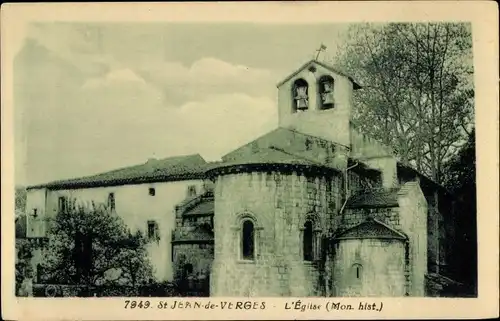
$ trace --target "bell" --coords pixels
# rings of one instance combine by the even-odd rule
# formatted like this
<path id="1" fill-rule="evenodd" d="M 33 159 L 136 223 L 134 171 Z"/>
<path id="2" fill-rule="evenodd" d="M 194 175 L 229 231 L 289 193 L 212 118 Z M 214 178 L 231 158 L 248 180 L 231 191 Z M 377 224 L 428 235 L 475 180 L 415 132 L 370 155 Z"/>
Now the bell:
<path id="1" fill-rule="evenodd" d="M 331 92 L 327 92 L 322 94 L 322 101 L 324 105 L 334 104 L 333 103 L 333 94 Z"/>
<path id="2" fill-rule="evenodd" d="M 298 99 L 297 102 L 297 109 L 299 110 L 303 110 L 308 109 L 308 104 L 306 99 Z"/>

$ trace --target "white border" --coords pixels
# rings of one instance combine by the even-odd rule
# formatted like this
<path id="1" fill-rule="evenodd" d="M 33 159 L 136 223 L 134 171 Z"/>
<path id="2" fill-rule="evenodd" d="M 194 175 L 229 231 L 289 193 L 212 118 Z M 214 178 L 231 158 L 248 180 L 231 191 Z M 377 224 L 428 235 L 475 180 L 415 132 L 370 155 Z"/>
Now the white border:
<path id="1" fill-rule="evenodd" d="M 80 319 L 97 320 L 158 319 L 320 319 L 341 318 L 346 319 L 391 318 L 478 318 L 498 316 L 499 299 L 498 266 L 498 151 L 498 9 L 494 1 L 375 1 L 371 2 L 301 2 L 207 3 L 138 3 L 20 4 L 3 4 L 1 13 L 2 127 L 2 318 L 7 319 L 41 319 L 45 320 Z M 396 299 L 377 298 L 365 301 L 384 302 L 384 309 L 380 312 L 367 311 L 335 312 L 315 311 L 301 312 L 283 309 L 285 302 L 297 301 L 291 298 L 281 299 L 269 299 L 257 298 L 251 301 L 265 301 L 267 308 L 263 310 L 169 310 L 147 309 L 124 310 L 124 299 L 101 298 L 97 299 L 15 299 L 14 294 L 14 196 L 12 97 L 12 68 L 13 54 L 8 45 L 21 35 L 27 23 L 33 21 L 92 21 L 121 22 L 157 21 L 170 22 L 247 22 L 277 24 L 319 23 L 323 22 L 336 23 L 370 21 L 374 22 L 419 21 L 456 21 L 471 22 L 473 27 L 476 109 L 478 206 L 479 295 L 477 299 L 420 299 L 416 298 Z M 362 300 L 333 298 L 333 300 L 357 305 Z M 329 299 L 309 299 L 304 301 L 325 304 Z M 221 302 L 222 298 L 211 298 L 202 301 Z M 154 299 L 155 303 L 164 299 Z M 226 301 L 238 301 L 233 298 Z"/>

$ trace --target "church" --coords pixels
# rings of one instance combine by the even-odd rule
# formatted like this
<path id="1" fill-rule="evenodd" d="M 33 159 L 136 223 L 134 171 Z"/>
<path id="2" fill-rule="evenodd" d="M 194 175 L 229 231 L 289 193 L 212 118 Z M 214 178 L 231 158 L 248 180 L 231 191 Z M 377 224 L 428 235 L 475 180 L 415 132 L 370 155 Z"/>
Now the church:
<path id="1" fill-rule="evenodd" d="M 426 281 L 430 275 L 446 275 L 453 236 L 453 202 L 446 190 L 409 166 L 399 162 L 393 150 L 361 132 L 352 119 L 353 93 L 363 88 L 351 77 L 320 61 L 310 60 L 277 84 L 279 125 L 276 129 L 223 156 L 220 162 L 206 162 L 199 154 L 162 159 L 151 159 L 142 164 L 92 176 L 60 181 L 29 187 L 27 195 L 27 237 L 46 238 L 51 218 L 64 207 L 69 197 L 84 201 L 106 202 L 130 227 L 143 230 L 150 241 L 148 249 L 157 280 L 178 280 L 190 275 L 206 275 L 209 280 L 209 296 L 321 297 L 366 296 L 376 297 L 427 296 Z"/>

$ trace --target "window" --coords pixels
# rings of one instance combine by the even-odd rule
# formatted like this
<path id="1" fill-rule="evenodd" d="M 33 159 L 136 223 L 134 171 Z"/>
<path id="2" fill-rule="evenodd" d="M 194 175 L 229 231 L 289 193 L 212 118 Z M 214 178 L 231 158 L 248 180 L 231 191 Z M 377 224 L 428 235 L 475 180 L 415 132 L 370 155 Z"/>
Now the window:
<path id="1" fill-rule="evenodd" d="M 195 185 L 191 185 L 189 186 L 188 187 L 188 197 L 192 197 L 196 196 L 196 187 Z"/>
<path id="2" fill-rule="evenodd" d="M 155 188 L 149 188 L 149 195 L 151 196 L 155 196 Z"/>
<path id="3" fill-rule="evenodd" d="M 303 79 L 299 79 L 294 82 L 293 89 L 294 108 L 294 112 L 307 110 L 309 105 L 308 92 L 308 83 Z"/>
<path id="4" fill-rule="evenodd" d="M 255 255 L 255 231 L 253 222 L 249 220 L 245 220 L 243 223 L 242 228 L 242 258 L 246 260 L 253 260 Z"/>
<path id="5" fill-rule="evenodd" d="M 304 225 L 303 238 L 303 260 L 306 261 L 313 261 L 314 255 L 314 251 L 313 253 L 314 248 L 313 243 L 313 225 L 311 221 L 307 221 Z"/>
<path id="6" fill-rule="evenodd" d="M 362 266 L 359 264 L 353 264 L 352 269 L 352 275 L 355 282 L 361 282 L 362 276 Z"/>
<path id="7" fill-rule="evenodd" d="M 33 217 L 36 218 L 37 218 L 38 215 L 37 210 L 39 209 L 35 208 L 33 210 Z"/>
<path id="8" fill-rule="evenodd" d="M 115 210 L 115 197 L 114 193 L 109 193 L 108 198 L 108 206 L 110 210 Z"/>
<path id="9" fill-rule="evenodd" d="M 319 88 L 321 100 L 321 109 L 328 109 L 333 108 L 334 100 L 333 94 L 334 86 L 334 79 L 330 76 L 324 76 L 320 78 L 319 83 Z"/>
<path id="10" fill-rule="evenodd" d="M 66 212 L 66 206 L 67 204 L 66 197 L 62 196 L 60 198 L 59 196 L 58 202 L 58 206 L 59 212 Z"/>
<path id="11" fill-rule="evenodd" d="M 155 221 L 152 220 L 147 222 L 147 236 L 150 241 L 153 240 L 158 240 L 159 235 L 158 230 L 158 225 L 156 221 Z"/>

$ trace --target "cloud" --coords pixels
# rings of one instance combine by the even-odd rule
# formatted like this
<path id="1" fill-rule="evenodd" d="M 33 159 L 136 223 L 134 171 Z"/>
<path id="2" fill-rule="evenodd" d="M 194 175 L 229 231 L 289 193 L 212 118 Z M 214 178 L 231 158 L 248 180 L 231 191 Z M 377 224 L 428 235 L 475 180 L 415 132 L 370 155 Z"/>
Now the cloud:
<path id="1" fill-rule="evenodd" d="M 185 154 L 199 153 L 208 160 L 218 159 L 224 154 L 275 128 L 277 124 L 277 109 L 273 99 L 265 96 L 253 96 L 243 92 L 212 94 L 190 101 L 178 104 L 173 104 L 162 99 L 161 94 L 157 89 L 142 81 L 140 77 L 130 70 L 115 70 L 100 78 L 91 81 L 72 96 L 70 108 L 56 108 L 57 114 L 38 119 L 30 125 L 29 137 L 30 153 L 27 176 L 30 183 L 39 183 L 63 178 L 76 177 L 142 163 L 152 156 L 160 158 Z"/>
<path id="2" fill-rule="evenodd" d="M 127 68 L 123 69 L 114 70 L 110 71 L 102 77 L 97 77 L 88 79 L 86 83 L 82 87 L 85 89 L 102 86 L 106 86 L 106 87 L 115 85 L 117 83 L 134 83 L 134 85 L 145 86 L 146 84 L 145 80 L 139 76 L 133 71 Z"/>
<path id="3" fill-rule="evenodd" d="M 215 58 L 201 58 L 188 67 L 176 62 L 146 63 L 136 67 L 138 73 L 150 83 L 162 91 L 167 99 L 175 103 L 179 103 L 188 100 L 196 100 L 210 95 L 227 93 L 240 92 L 255 96 L 261 95 L 272 97 L 276 90 L 274 84 L 276 80 L 276 76 L 269 70 L 248 67 L 248 66 L 232 64 Z"/>
<path id="4" fill-rule="evenodd" d="M 77 177 L 144 162 L 150 157 L 165 157 L 183 154 L 199 153 L 209 160 L 217 159 L 224 154 L 273 129 L 277 124 L 277 110 L 274 97 L 276 77 L 268 70 L 234 64 L 215 58 L 202 58 L 187 66 L 174 62 L 139 60 L 134 63 L 126 64 L 104 55 L 80 54 L 62 45 L 62 41 L 40 35 L 44 47 L 54 54 L 55 61 L 59 61 L 61 71 L 54 75 L 53 83 L 58 83 L 57 87 L 45 82 L 53 90 L 45 91 L 42 78 L 25 84 L 36 92 L 38 111 L 30 107 L 31 115 L 27 132 L 28 140 L 27 170 L 26 176 L 28 183 L 40 183 L 62 178 Z M 88 66 L 106 66 L 83 72 L 79 81 L 68 82 L 63 69 L 71 68 L 67 63 L 86 71 Z M 68 39 L 71 34 L 61 34 L 62 39 Z"/>

